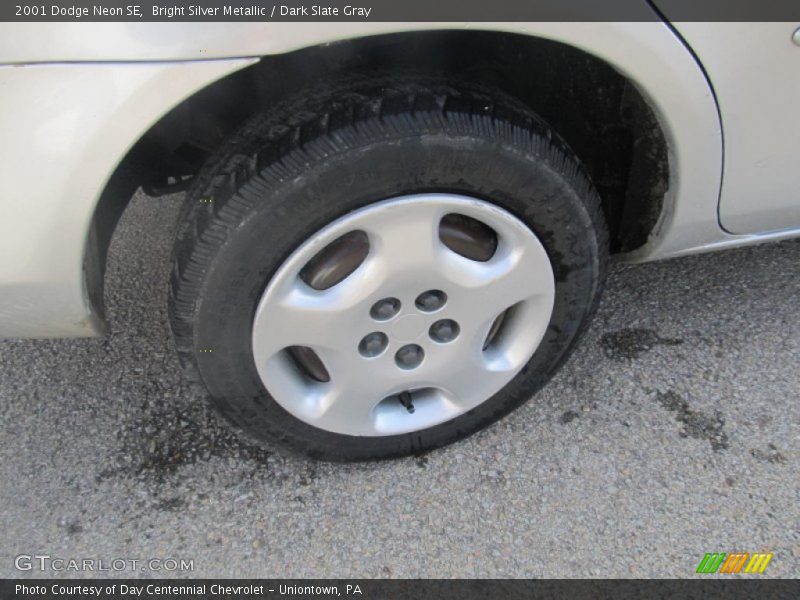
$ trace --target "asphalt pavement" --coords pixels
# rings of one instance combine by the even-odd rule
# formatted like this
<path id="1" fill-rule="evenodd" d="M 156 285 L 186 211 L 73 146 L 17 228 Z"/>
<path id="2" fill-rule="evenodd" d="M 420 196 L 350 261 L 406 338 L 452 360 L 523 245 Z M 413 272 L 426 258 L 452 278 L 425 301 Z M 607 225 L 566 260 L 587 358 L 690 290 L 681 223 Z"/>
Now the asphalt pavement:
<path id="1" fill-rule="evenodd" d="M 523 408 L 494 426 L 462 442 L 420 457 L 371 464 L 327 464 L 296 457 L 239 438 L 206 407 L 201 393 L 183 378 L 171 346 L 165 307 L 169 254 L 180 198 L 150 199 L 138 195 L 125 215 L 112 245 L 106 294 L 112 333 L 107 339 L 0 341 L 0 577 L 75 576 L 76 572 L 39 568 L 42 560 L 24 556 L 103 560 L 162 560 L 134 571 L 89 571 L 82 575 L 246 577 L 692 577 L 705 552 L 772 552 L 774 556 L 763 576 L 797 577 L 800 564 L 800 240 L 635 266 L 614 265 L 596 321 L 570 360 L 551 383 Z M 192 570 L 173 570 L 167 559 L 191 561 Z"/>

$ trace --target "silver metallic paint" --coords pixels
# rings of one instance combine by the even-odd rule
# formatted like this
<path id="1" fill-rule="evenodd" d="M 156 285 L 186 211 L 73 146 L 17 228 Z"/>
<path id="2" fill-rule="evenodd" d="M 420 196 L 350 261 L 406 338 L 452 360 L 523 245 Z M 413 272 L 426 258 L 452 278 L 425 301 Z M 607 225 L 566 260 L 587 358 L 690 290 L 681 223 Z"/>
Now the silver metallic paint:
<path id="1" fill-rule="evenodd" d="M 480 29 L 512 32 L 560 41 L 600 57 L 631 79 L 653 107 L 669 146 L 670 184 L 663 213 L 648 243 L 621 260 L 645 261 L 799 235 L 798 223 L 786 222 L 784 230 L 733 235 L 721 229 L 717 214 L 723 164 L 722 130 L 714 98 L 700 66 L 675 33 L 664 23 L 341 23 L 319 24 L 230 23 L 114 24 L 82 23 L 0 24 L 0 78 L 0 130 L 5 135 L 0 150 L 0 215 L 0 337 L 25 337 L 97 335 L 101 330 L 85 296 L 82 260 L 89 223 L 98 198 L 111 173 L 137 139 L 169 109 L 204 86 L 267 55 L 360 36 L 423 29 Z M 746 79 L 738 86 L 722 86 L 722 107 L 740 102 L 731 98 L 747 85 Z M 784 102 L 769 116 L 779 124 L 792 116 Z M 783 171 L 780 185 L 790 188 L 798 182 Z M 729 144 L 749 142 L 734 136 L 728 140 L 728 153 L 738 154 Z M 748 119 L 747 102 L 738 107 L 739 118 Z M 759 90 L 753 90 L 748 101 L 754 111 Z M 686 37 L 702 37 L 705 30 L 697 29 Z M 751 194 L 743 202 L 759 203 Z M 779 60 L 796 60 L 780 53 Z M 30 64 L 53 61 L 63 64 Z"/>

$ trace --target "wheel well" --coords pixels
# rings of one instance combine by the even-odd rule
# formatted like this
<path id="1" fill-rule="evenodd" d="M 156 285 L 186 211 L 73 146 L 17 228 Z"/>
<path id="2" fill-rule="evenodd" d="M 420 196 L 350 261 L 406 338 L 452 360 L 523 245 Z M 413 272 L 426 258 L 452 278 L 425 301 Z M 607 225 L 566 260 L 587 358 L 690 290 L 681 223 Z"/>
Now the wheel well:
<path id="1" fill-rule="evenodd" d="M 601 59 L 565 44 L 539 38 L 501 32 L 448 30 L 390 34 L 321 45 L 284 54 L 264 57 L 260 62 L 210 85 L 171 110 L 138 141 L 114 173 L 99 202 L 93 221 L 87 257 L 87 285 L 96 307 L 101 307 L 104 261 L 114 226 L 138 185 L 154 195 L 180 190 L 233 130 L 253 114 L 308 85 L 354 76 L 401 71 L 423 73 L 495 86 L 523 101 L 553 127 L 569 144 L 587 170 L 600 195 L 611 235 L 612 252 L 629 251 L 643 244 L 660 216 L 669 176 L 666 141 L 654 113 L 634 84 Z"/>

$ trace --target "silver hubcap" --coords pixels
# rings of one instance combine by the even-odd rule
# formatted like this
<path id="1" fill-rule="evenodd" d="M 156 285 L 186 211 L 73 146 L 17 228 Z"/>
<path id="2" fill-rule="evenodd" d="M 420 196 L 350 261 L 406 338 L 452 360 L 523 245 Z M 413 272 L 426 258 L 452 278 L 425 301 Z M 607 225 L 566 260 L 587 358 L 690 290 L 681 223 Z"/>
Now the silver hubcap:
<path id="1" fill-rule="evenodd" d="M 514 216 L 492 204 L 472 198 L 448 194 L 418 194 L 375 203 L 336 220 L 300 246 L 277 271 L 259 301 L 253 325 L 253 351 L 259 375 L 272 397 L 291 414 L 314 427 L 346 435 L 383 436 L 422 430 L 454 418 L 476 407 L 504 387 L 525 365 L 541 341 L 550 320 L 554 298 L 554 278 L 546 251 L 530 229 Z M 467 224 L 462 232 L 443 229 L 453 215 Z M 316 284 L 327 276 L 336 282 L 328 287 Z M 315 269 L 314 280 L 306 276 L 310 266 Z M 357 250 L 344 253 L 347 242 Z"/>

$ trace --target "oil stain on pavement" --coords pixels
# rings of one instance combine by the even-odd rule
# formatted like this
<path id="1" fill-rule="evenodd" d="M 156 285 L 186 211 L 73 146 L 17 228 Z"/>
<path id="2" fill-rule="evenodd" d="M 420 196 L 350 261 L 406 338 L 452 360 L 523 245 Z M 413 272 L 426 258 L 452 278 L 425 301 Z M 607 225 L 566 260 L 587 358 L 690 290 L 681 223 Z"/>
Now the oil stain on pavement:
<path id="1" fill-rule="evenodd" d="M 634 266 L 614 265 L 596 319 L 561 371 L 530 402 L 489 428 L 457 444 L 409 459 L 359 464 L 318 463 L 241 437 L 207 406 L 205 394 L 184 378 L 173 352 L 165 310 L 170 250 L 181 197 L 150 199 L 139 194 L 122 218 L 109 255 L 106 298 L 112 333 L 106 340 L 0 340 L 0 575 L 14 578 L 13 557 L 21 553 L 111 558 L 174 556 L 194 559 L 195 571 L 169 576 L 396 577 L 689 577 L 708 548 L 768 548 L 776 554 L 765 575 L 791 577 L 800 572 L 800 531 L 793 527 L 800 487 L 800 321 L 800 241 Z"/>

